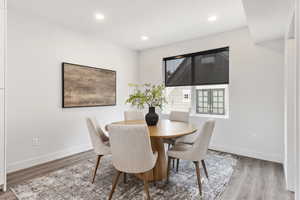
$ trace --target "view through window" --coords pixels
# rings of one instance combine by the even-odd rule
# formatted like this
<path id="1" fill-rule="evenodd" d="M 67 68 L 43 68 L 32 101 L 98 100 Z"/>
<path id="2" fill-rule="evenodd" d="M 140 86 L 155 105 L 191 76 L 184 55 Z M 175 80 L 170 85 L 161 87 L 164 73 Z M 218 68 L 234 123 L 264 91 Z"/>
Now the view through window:
<path id="1" fill-rule="evenodd" d="M 165 105 L 164 112 L 168 113 L 173 110 L 182 111 L 189 111 L 195 114 L 213 115 L 224 116 L 228 114 L 228 85 L 222 85 L 218 86 L 214 85 L 215 86 L 191 86 L 169 87 L 166 88 L 166 97 L 169 104 Z"/>
<path id="2" fill-rule="evenodd" d="M 166 111 L 168 112 L 172 110 L 183 111 L 189 111 L 191 108 L 192 97 L 191 96 L 191 88 L 190 86 L 184 87 L 184 86 L 182 87 L 167 87 L 166 90 L 166 95 L 168 103 L 165 108 Z"/>

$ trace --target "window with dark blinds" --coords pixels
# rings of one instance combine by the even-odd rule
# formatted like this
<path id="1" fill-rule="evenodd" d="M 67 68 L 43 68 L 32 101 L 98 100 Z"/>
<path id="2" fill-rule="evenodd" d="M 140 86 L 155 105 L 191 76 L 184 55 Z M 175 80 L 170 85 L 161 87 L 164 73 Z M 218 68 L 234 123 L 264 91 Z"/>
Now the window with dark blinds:
<path id="1" fill-rule="evenodd" d="M 206 85 L 225 84 L 229 84 L 229 47 L 224 47 L 226 48 L 222 48 L 205 51 L 177 56 L 165 58 L 163 59 L 165 64 L 165 86 L 177 86 L 200 85 Z"/>

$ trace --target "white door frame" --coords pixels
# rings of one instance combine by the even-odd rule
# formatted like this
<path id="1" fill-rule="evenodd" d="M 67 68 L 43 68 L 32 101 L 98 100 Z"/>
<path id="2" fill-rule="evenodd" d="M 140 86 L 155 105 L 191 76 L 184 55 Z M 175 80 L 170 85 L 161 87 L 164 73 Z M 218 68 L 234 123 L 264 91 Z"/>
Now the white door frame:
<path id="1" fill-rule="evenodd" d="M 0 153 L 4 153 L 4 161 L 3 165 L 5 165 L 0 167 L 2 170 L 3 168 L 4 178 L 3 182 L 4 181 L 3 189 L 4 193 L 7 189 L 6 164 L 6 151 L 7 139 L 6 135 L 7 131 L 7 124 L 6 126 L 7 116 L 7 92 L 6 87 L 7 89 L 7 81 L 6 77 L 7 73 L 7 0 L 0 0 L 0 4 L 1 14 L 0 19 L 3 20 L 3 26 L 2 26 L 0 31 L 4 33 L 3 36 L 2 38 L 1 36 L 1 45 L 3 45 L 3 54 L 5 54 L 0 56 L 4 59 L 2 60 L 4 60 L 2 64 L 4 65 L 4 111 L 0 111 L 3 112 L 4 112 L 4 147 L 0 147 L 5 149 L 0 149 Z"/>
<path id="2" fill-rule="evenodd" d="M 296 175 L 297 173 L 296 179 L 295 198 L 295 200 L 300 200 L 300 79 L 300 30 L 300 0 L 296 0 L 295 11 L 295 15 L 296 39 L 296 53 L 297 77 L 297 86 L 296 96 L 297 100 L 296 104 L 297 112 L 296 116 L 297 122 L 296 144 Z"/>

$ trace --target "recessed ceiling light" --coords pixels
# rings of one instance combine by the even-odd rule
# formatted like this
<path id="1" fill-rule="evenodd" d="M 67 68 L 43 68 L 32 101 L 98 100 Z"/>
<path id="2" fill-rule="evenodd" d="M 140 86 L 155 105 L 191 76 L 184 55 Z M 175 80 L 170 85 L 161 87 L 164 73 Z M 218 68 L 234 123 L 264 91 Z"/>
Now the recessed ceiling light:
<path id="1" fill-rule="evenodd" d="M 208 19 L 209 22 L 213 22 L 217 20 L 217 16 L 213 15 L 214 16 L 209 16 Z"/>
<path id="2" fill-rule="evenodd" d="M 103 14 L 99 13 L 96 13 L 95 16 L 96 19 L 99 20 L 103 20 L 105 18 Z"/>
<path id="3" fill-rule="evenodd" d="M 149 37 L 147 36 L 141 36 L 141 40 L 145 41 L 149 39 Z"/>

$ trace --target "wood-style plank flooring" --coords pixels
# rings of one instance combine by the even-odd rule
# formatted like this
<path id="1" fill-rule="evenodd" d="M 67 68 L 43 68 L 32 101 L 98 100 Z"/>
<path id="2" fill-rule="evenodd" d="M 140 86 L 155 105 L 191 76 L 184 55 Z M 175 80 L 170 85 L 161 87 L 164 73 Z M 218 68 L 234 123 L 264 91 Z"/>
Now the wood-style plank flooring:
<path id="1" fill-rule="evenodd" d="M 294 200 L 294 194 L 285 190 L 284 176 L 282 166 L 281 164 L 244 157 L 239 157 L 238 163 L 232 178 L 224 193 L 222 195 L 222 200 Z M 56 170 L 79 162 L 90 158 L 94 156 L 93 152 L 89 151 L 44 164 L 27 169 L 12 173 L 8 175 L 8 185 L 11 186 L 20 182 L 34 178 Z M 7 193 L 0 192 L 0 200 L 17 200 L 12 191 L 5 192 Z"/>

